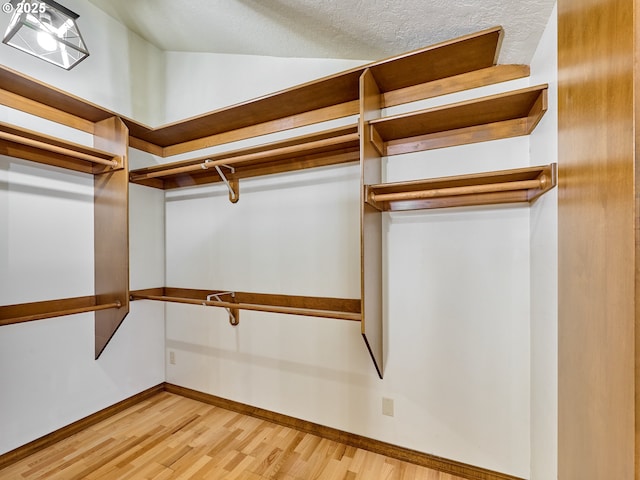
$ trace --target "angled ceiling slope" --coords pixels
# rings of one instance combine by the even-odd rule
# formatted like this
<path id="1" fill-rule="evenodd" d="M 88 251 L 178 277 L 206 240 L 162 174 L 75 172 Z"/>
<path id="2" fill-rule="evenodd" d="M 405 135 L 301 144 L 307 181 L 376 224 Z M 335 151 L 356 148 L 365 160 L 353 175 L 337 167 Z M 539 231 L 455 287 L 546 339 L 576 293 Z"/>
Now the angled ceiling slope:
<path id="1" fill-rule="evenodd" d="M 556 0 L 554 0 L 380 0 L 220 0 L 89 0 L 160 49 L 167 51 L 181 51 L 319 58 L 370 59 L 383 58 L 501 24 L 506 32 L 499 62 L 529 64 Z"/>

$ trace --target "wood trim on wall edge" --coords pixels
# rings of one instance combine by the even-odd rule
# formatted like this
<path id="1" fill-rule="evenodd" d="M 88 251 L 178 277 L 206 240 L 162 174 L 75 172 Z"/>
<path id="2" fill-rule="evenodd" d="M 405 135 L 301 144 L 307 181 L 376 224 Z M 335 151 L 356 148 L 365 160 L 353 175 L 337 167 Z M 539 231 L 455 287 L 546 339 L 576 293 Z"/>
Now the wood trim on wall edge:
<path id="1" fill-rule="evenodd" d="M 169 383 L 161 383 L 88 416 L 4 454 L 0 455 L 0 470 L 106 419 L 131 407 L 163 391 L 195 400 L 221 408 L 268 421 L 327 439 L 403 461 L 471 480 L 524 480 L 520 478 L 410 449 L 365 437 L 245 404 Z"/>

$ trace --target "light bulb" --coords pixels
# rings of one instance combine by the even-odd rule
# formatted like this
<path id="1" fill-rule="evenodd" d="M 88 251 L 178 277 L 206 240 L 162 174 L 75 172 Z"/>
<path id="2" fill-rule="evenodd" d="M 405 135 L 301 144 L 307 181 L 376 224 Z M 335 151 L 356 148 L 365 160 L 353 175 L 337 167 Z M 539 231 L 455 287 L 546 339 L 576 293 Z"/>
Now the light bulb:
<path id="1" fill-rule="evenodd" d="M 41 30 L 37 32 L 36 38 L 38 45 L 43 49 L 49 52 L 55 51 L 58 47 L 58 43 L 54 35 L 55 29 L 52 24 L 52 18 L 50 12 L 46 11 L 40 13 L 38 22 Z"/>
<path id="2" fill-rule="evenodd" d="M 58 47 L 58 43 L 52 34 L 45 32 L 39 31 L 36 38 L 38 45 L 45 50 L 49 52 L 55 51 Z"/>

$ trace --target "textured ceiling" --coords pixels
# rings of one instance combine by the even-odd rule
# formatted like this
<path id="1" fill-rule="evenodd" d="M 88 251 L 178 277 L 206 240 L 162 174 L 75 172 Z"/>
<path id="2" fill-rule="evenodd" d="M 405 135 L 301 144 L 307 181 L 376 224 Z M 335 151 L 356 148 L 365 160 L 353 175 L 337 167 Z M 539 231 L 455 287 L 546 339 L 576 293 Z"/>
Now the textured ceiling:
<path id="1" fill-rule="evenodd" d="M 376 60 L 498 25 L 504 26 L 505 34 L 499 63 L 529 63 L 556 0 L 89 0 L 162 50 L 245 54 L 290 57 L 315 57 Z"/>

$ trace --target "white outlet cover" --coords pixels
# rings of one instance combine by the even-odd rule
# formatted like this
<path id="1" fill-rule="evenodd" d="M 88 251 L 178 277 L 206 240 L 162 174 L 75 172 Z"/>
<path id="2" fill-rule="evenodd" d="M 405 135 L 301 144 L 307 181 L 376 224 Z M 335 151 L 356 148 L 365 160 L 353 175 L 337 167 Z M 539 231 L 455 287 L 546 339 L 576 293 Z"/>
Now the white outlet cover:
<path id="1" fill-rule="evenodd" d="M 387 398 L 383 397 L 382 400 L 382 414 L 385 415 L 393 417 L 394 415 L 394 400 L 390 398 Z"/>

